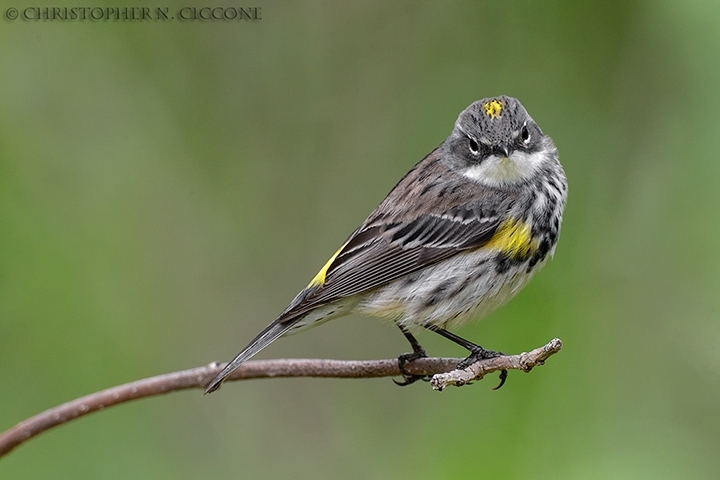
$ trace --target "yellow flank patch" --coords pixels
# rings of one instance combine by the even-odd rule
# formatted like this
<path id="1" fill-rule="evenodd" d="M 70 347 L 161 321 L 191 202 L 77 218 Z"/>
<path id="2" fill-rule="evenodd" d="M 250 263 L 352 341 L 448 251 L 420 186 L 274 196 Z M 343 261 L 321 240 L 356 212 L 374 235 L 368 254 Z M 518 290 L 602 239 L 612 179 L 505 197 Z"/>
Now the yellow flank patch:
<path id="1" fill-rule="evenodd" d="M 322 286 L 325 282 L 327 272 L 332 264 L 336 258 L 342 251 L 346 244 L 342 244 L 344 245 L 338 249 L 310 282 L 307 288 Z"/>
<path id="2" fill-rule="evenodd" d="M 512 258 L 521 259 L 527 258 L 538 249 L 536 239 L 533 239 L 530 226 L 524 222 L 519 220 L 510 218 L 501 224 L 497 231 L 484 247 L 498 249 Z"/>
<path id="3" fill-rule="evenodd" d="M 495 119 L 501 115 L 503 109 L 503 105 L 501 101 L 497 100 L 493 100 L 485 103 L 483 106 L 485 112 L 491 119 Z"/>

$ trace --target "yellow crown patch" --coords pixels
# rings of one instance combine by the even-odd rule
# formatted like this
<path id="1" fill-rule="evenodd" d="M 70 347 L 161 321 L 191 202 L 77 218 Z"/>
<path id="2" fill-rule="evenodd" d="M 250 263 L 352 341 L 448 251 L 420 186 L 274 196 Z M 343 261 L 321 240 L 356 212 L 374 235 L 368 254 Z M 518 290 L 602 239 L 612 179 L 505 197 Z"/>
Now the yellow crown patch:
<path id="1" fill-rule="evenodd" d="M 483 108 L 485 112 L 491 119 L 495 119 L 501 115 L 503 108 L 503 103 L 499 100 L 493 100 L 483 104 Z"/>

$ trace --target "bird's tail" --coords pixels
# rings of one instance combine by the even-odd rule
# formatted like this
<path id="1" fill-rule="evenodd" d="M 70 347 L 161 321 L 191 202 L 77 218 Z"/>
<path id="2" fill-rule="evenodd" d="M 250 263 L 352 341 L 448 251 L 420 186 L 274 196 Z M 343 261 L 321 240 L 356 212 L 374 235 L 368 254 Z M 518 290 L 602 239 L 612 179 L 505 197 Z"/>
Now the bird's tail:
<path id="1" fill-rule="evenodd" d="M 220 388 L 223 381 L 237 368 L 286 332 L 293 326 L 294 322 L 288 322 L 280 323 L 276 321 L 269 325 L 256 337 L 230 362 L 221 371 L 206 388 L 205 394 L 211 393 Z"/>

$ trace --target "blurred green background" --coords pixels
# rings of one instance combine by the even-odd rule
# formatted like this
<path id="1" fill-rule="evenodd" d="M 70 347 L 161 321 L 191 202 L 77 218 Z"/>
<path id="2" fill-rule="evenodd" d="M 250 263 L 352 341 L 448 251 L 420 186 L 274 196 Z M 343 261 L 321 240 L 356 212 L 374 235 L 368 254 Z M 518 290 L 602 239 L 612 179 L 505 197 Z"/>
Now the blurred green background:
<path id="1" fill-rule="evenodd" d="M 398 389 L 389 379 L 359 380 L 282 379 L 229 384 L 211 397 L 188 391 L 132 403 L 95 414 L 41 435 L 0 460 L 0 479 L 382 478 L 693 479 L 720 477 L 720 198 L 719 177 L 720 2 L 617 1 L 587 2 L 531 1 L 429 2 L 259 2 L 263 20 L 253 22 L 11 21 L 1 11 L 0 43 L 0 431 L 42 410 L 85 394 L 135 379 L 229 359 L 282 309 L 407 170 L 448 135 L 459 112 L 474 100 L 502 93 L 518 97 L 556 144 L 570 181 L 570 196 L 556 257 L 514 301 L 490 317 L 457 332 L 488 347 L 514 353 L 534 348 L 557 336 L 565 342 L 564 350 L 530 375 L 512 372 L 506 387 L 493 393 L 494 379 L 437 394 L 424 383 Z M 360 317 L 349 317 L 274 343 L 259 358 L 316 357 L 354 359 L 395 357 L 409 348 L 395 327 Z M 420 340 L 433 355 L 464 355 L 448 341 L 423 333 Z M 43 6 L 77 6 L 60 0 Z"/>

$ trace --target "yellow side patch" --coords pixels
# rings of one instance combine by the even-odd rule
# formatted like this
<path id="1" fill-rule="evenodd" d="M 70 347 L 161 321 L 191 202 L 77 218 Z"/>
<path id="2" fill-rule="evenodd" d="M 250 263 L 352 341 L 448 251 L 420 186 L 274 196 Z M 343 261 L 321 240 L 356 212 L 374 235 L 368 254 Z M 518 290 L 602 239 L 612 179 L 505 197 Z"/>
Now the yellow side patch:
<path id="1" fill-rule="evenodd" d="M 485 112 L 491 119 L 495 119 L 501 115 L 503 108 L 503 103 L 499 100 L 493 100 L 485 103 L 483 106 Z"/>
<path id="2" fill-rule="evenodd" d="M 531 229 L 529 225 L 519 220 L 510 218 L 501 225 L 493 236 L 483 248 L 493 248 L 499 250 L 513 258 L 522 259 L 528 257 L 538 249 L 537 242 L 532 236 Z"/>
<path id="3" fill-rule="evenodd" d="M 346 244 L 342 244 L 344 245 L 338 249 L 310 282 L 307 288 L 322 286 L 325 282 L 327 272 L 334 261 L 344 248 Z"/>

